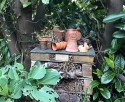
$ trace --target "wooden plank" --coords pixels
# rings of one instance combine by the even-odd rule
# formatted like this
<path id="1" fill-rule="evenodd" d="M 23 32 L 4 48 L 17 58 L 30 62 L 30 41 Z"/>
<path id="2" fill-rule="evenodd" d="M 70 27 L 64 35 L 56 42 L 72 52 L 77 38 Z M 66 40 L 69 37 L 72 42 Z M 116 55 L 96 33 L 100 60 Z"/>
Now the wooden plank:
<path id="1" fill-rule="evenodd" d="M 68 61 L 69 59 L 69 55 L 65 55 L 57 54 L 55 56 L 55 60 L 58 61 Z"/>
<path id="2" fill-rule="evenodd" d="M 74 58 L 74 63 L 89 63 L 93 64 L 94 58 L 95 57 L 89 56 L 73 56 Z"/>
<path id="3" fill-rule="evenodd" d="M 68 58 L 69 55 L 60 54 L 56 54 L 56 55 L 57 56 L 52 59 L 50 59 L 50 55 L 52 54 L 47 54 L 35 53 L 31 53 L 31 60 L 35 61 L 39 60 L 40 61 L 46 61 L 59 62 L 65 62 L 69 60 L 69 56 Z M 90 56 L 73 56 L 72 54 L 73 58 L 73 63 L 88 63 L 93 64 L 94 57 Z"/>
<path id="4" fill-rule="evenodd" d="M 51 55 L 49 54 L 43 54 L 35 53 L 31 53 L 31 60 L 36 61 L 50 61 L 49 56 Z"/>

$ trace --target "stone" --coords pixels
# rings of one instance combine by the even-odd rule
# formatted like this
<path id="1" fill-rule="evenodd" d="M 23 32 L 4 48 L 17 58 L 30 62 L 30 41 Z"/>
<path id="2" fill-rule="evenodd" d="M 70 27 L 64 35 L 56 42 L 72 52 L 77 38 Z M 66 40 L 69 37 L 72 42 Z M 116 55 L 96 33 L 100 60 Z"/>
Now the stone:
<path id="1" fill-rule="evenodd" d="M 92 65 L 86 64 L 82 64 L 82 67 L 83 77 L 92 77 Z"/>

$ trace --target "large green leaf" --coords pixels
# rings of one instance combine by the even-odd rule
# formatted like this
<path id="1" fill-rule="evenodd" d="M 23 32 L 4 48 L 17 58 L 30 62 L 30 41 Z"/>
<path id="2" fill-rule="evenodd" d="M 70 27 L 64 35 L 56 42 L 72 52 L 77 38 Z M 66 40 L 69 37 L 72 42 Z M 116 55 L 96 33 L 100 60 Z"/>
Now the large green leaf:
<path id="1" fill-rule="evenodd" d="M 30 4 L 31 6 L 31 2 L 24 2 L 23 4 L 23 8 L 25 8 L 29 6 Z"/>
<path id="2" fill-rule="evenodd" d="M 103 90 L 100 90 L 101 95 L 105 98 L 108 99 L 112 96 L 111 95 L 108 89 L 107 88 L 103 88 Z"/>
<path id="3" fill-rule="evenodd" d="M 0 87 L 3 87 L 1 88 L 6 87 L 4 86 L 8 84 L 8 79 L 4 76 L 3 76 L 1 77 L 0 78 Z"/>
<path id="4" fill-rule="evenodd" d="M 99 83 L 100 84 L 97 80 L 93 80 L 90 84 L 90 88 L 92 89 L 93 88 L 98 87 Z"/>
<path id="5" fill-rule="evenodd" d="M 0 89 L 0 95 L 7 96 L 8 94 L 8 85 L 6 84 L 2 89 L 1 91 Z"/>
<path id="6" fill-rule="evenodd" d="M 120 99 L 117 99 L 113 102 L 121 102 Z"/>
<path id="7" fill-rule="evenodd" d="M 16 68 L 15 67 L 11 67 L 9 70 L 8 74 L 9 78 L 17 80 L 19 80 L 19 76 L 17 72 L 16 73 Z"/>
<path id="8" fill-rule="evenodd" d="M 42 0 L 42 3 L 47 4 L 49 4 L 49 0 Z"/>
<path id="9" fill-rule="evenodd" d="M 114 61 L 109 58 L 105 57 L 104 57 L 106 61 L 106 63 L 110 66 L 108 67 L 114 68 Z"/>
<path id="10" fill-rule="evenodd" d="M 112 81 L 115 76 L 115 73 L 111 71 L 107 71 L 109 72 L 104 73 L 101 78 L 101 82 L 102 84 L 106 84 Z"/>
<path id="11" fill-rule="evenodd" d="M 56 83 L 59 82 L 61 76 L 60 75 L 58 71 L 54 69 L 47 69 L 46 75 L 45 75 L 43 79 L 39 80 L 39 84 L 53 85 L 54 85 L 58 84 Z"/>
<path id="12" fill-rule="evenodd" d="M 118 79 L 115 83 L 115 88 L 119 93 L 123 91 L 124 91 L 124 89 L 121 81 L 119 80 Z"/>
<path id="13" fill-rule="evenodd" d="M 0 11 L 2 11 L 5 6 L 7 0 L 2 0 L 2 2 L 0 4 Z"/>
<path id="14" fill-rule="evenodd" d="M 125 64 L 125 60 L 123 56 L 120 54 L 121 55 L 117 55 L 115 59 L 115 66 L 117 69 L 121 68 L 119 69 L 124 69 Z"/>
<path id="15" fill-rule="evenodd" d="M 58 95 L 53 89 L 46 86 L 43 87 L 39 90 L 35 89 L 31 92 L 32 96 L 37 100 L 40 100 L 40 102 L 56 102 L 56 98 L 60 97 Z"/>
<path id="16" fill-rule="evenodd" d="M 13 93 L 9 96 L 14 99 L 18 99 L 21 98 L 22 94 L 22 89 L 21 91 L 22 88 L 20 84 L 16 84 L 14 87 Z"/>
<path id="17" fill-rule="evenodd" d="M 32 92 L 35 87 L 37 90 L 37 87 L 30 85 L 29 86 L 28 84 L 24 86 L 22 90 L 23 92 L 24 97 L 25 96 L 29 96 L 31 94 L 31 90 Z"/>
<path id="18" fill-rule="evenodd" d="M 44 77 L 46 73 L 46 70 L 44 65 L 42 65 L 39 67 L 37 67 L 36 65 L 32 67 L 28 75 L 29 78 L 38 79 L 40 79 Z"/>
<path id="19" fill-rule="evenodd" d="M 112 49 L 117 50 L 118 48 L 118 40 L 117 39 L 113 39 L 111 43 L 112 47 Z"/>
<path id="20" fill-rule="evenodd" d="M 3 76 L 4 74 L 8 73 L 9 69 L 13 67 L 9 65 L 7 65 L 1 69 L 2 71 Z"/>
<path id="21" fill-rule="evenodd" d="M 117 31 L 113 33 L 113 37 L 118 38 L 125 38 L 125 32 L 123 31 Z"/>
<path id="22" fill-rule="evenodd" d="M 125 17 L 125 13 L 121 13 L 117 14 L 114 14 L 110 15 L 103 19 L 103 22 L 107 23 L 115 21 L 121 18 Z"/>
<path id="23" fill-rule="evenodd" d="M 2 69 L 0 69 L 0 78 L 2 75 Z"/>
<path id="24" fill-rule="evenodd" d="M 124 29 L 125 27 L 125 23 L 120 23 L 122 24 L 116 24 L 115 27 L 120 29 Z"/>
<path id="25" fill-rule="evenodd" d="M 24 66 L 20 63 L 15 63 L 14 66 L 16 68 L 19 70 L 24 70 Z"/>
<path id="26" fill-rule="evenodd" d="M 96 100 L 99 94 L 98 92 L 97 92 L 93 94 L 93 100 Z"/>
<path id="27" fill-rule="evenodd" d="M 0 101 L 2 102 L 6 102 L 5 97 L 0 97 Z"/>

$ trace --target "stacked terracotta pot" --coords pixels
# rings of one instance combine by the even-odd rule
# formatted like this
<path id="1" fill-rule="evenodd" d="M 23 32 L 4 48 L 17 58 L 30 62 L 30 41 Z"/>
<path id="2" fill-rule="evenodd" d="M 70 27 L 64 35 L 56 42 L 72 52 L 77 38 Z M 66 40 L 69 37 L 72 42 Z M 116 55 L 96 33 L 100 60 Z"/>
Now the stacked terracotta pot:
<path id="1" fill-rule="evenodd" d="M 65 50 L 69 52 L 79 52 L 77 51 L 82 52 L 88 52 L 89 48 L 88 44 L 86 42 L 82 45 L 78 45 L 77 42 L 77 41 L 81 39 L 81 37 L 82 37 L 80 32 L 79 29 L 67 29 L 64 33 L 64 31 L 59 29 L 59 26 L 55 26 L 53 29 L 53 34 L 52 36 L 54 37 L 50 38 L 41 38 L 38 40 L 42 43 L 41 45 L 41 49 L 53 48 L 51 49 L 56 51 L 59 50 Z M 52 45 L 47 43 L 52 42 Z"/>

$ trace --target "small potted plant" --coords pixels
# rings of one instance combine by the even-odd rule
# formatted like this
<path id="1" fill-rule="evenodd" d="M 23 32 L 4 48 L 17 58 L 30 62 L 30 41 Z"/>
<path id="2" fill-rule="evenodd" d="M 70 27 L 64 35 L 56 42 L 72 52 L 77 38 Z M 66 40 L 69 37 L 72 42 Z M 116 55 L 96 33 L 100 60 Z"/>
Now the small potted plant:
<path id="1" fill-rule="evenodd" d="M 40 48 L 43 49 L 41 50 L 51 48 L 51 31 L 52 30 L 48 29 L 48 27 L 45 27 L 45 29 L 41 30 L 41 32 L 37 34 L 38 39 L 40 44 Z"/>

